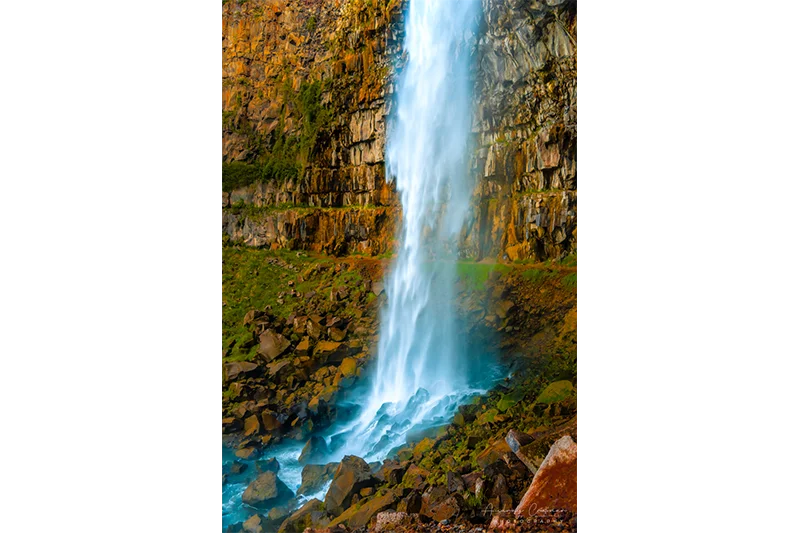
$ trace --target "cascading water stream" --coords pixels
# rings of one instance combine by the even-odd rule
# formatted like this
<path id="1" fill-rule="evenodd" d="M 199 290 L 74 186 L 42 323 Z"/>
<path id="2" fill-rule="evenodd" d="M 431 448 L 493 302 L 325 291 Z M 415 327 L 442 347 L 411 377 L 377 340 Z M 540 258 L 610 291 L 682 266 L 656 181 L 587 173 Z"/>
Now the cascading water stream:
<path id="1" fill-rule="evenodd" d="M 444 1 L 410 0 L 407 11 L 404 50 L 407 60 L 399 81 L 393 127 L 388 131 L 387 158 L 387 176 L 395 178 L 403 208 L 403 223 L 397 257 L 387 285 L 388 307 L 383 311 L 377 365 L 371 389 L 364 400 L 360 416 L 339 434 L 348 435 L 345 450 L 370 459 L 381 459 L 393 448 L 404 443 L 407 431 L 413 427 L 445 420 L 465 397 L 479 392 L 469 385 L 467 366 L 456 332 L 454 313 L 452 309 L 456 243 L 467 214 L 472 187 L 468 179 L 467 158 L 472 112 L 469 66 L 471 40 L 474 36 L 478 0 Z"/>
<path id="2" fill-rule="evenodd" d="M 328 461 L 338 461 L 348 454 L 358 455 L 369 462 L 385 459 L 392 450 L 406 444 L 409 432 L 449 423 L 457 407 L 472 396 L 486 391 L 493 378 L 493 366 L 470 359 L 465 340 L 458 335 L 454 310 L 457 241 L 466 218 L 473 184 L 468 180 L 467 159 L 472 114 L 470 61 L 480 6 L 479 0 L 408 0 L 404 49 L 407 59 L 399 79 L 393 122 L 389 130 L 386 157 L 388 179 L 394 178 L 402 200 L 403 219 L 396 259 L 386 285 L 387 305 L 382 312 L 378 357 L 369 381 L 355 400 L 357 415 L 334 426 L 324 436 L 329 450 Z M 290 443 L 272 451 L 281 463 L 279 475 L 293 491 L 300 485 L 300 467 L 296 461 L 303 443 Z M 245 482 L 227 489 L 225 512 L 229 522 L 249 516 L 239 508 Z"/>

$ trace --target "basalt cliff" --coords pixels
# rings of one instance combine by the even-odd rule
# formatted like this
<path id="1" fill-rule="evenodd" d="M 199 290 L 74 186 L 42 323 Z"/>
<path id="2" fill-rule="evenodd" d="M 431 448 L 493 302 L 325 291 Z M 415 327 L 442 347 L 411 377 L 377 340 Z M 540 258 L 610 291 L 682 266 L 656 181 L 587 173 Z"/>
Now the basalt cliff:
<path id="1" fill-rule="evenodd" d="M 223 4 L 223 232 L 231 240 L 252 246 L 321 252 L 341 256 L 352 254 L 379 255 L 391 252 L 401 214 L 394 186 L 384 167 L 385 132 L 390 128 L 397 71 L 402 68 L 403 6 L 400 0 L 249 0 L 242 3 L 232 0 Z M 576 4 L 568 1 L 482 0 L 483 13 L 474 55 L 473 151 L 469 173 L 475 184 L 470 221 L 462 233 L 460 248 L 463 259 L 505 261 L 559 259 L 577 250 L 577 173 Z"/>
<path id="2" fill-rule="evenodd" d="M 400 199 L 384 162 L 387 134 L 392 128 L 398 73 L 403 67 L 404 0 L 224 0 L 222 7 L 223 64 L 222 169 L 222 341 L 223 525 L 231 533 L 386 531 L 576 531 L 577 454 L 577 142 L 577 3 L 563 0 L 483 0 L 472 56 L 473 101 L 469 177 L 474 185 L 469 219 L 460 236 L 454 306 L 460 334 L 476 352 L 496 354 L 508 376 L 490 391 L 459 407 L 451 422 L 416 433 L 383 463 L 368 463 L 355 455 L 327 464 L 319 432 L 350 415 L 356 392 L 374 369 L 381 311 L 388 299 L 383 287 L 402 220 Z M 302 475 L 291 483 L 275 455 L 287 443 L 301 446 Z"/>

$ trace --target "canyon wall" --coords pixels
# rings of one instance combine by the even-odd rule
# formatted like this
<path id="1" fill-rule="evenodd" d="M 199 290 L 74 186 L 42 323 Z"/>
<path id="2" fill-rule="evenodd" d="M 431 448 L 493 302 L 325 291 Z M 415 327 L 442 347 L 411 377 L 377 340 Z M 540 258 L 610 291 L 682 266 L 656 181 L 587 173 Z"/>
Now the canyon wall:
<path id="1" fill-rule="evenodd" d="M 376 255 L 392 251 L 402 212 L 393 183 L 386 179 L 384 165 L 386 130 L 391 118 L 396 66 L 402 66 L 403 6 L 401 0 L 248 0 L 242 3 L 232 0 L 223 4 L 223 176 L 239 172 L 248 178 L 223 180 L 223 236 L 246 245 L 319 251 L 339 255 L 358 253 Z M 483 14 L 474 54 L 475 98 L 471 175 L 475 185 L 472 217 L 462 235 L 461 249 L 463 258 L 507 260 L 558 258 L 577 250 L 576 87 L 576 5 L 574 1 L 483 0 Z"/>

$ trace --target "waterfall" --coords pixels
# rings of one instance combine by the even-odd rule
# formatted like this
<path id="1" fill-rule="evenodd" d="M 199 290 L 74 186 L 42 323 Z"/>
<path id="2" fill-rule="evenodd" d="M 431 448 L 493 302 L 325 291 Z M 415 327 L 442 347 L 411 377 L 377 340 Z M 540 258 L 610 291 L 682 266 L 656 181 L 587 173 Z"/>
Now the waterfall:
<path id="1" fill-rule="evenodd" d="M 371 387 L 364 397 L 359 417 L 338 434 L 346 440 L 343 449 L 371 460 L 382 459 L 391 449 L 403 444 L 409 429 L 446 422 L 460 402 L 479 391 L 470 386 L 463 345 L 457 337 L 453 308 L 457 241 L 467 215 L 472 188 L 468 175 L 467 160 L 472 113 L 470 68 L 470 45 L 475 36 L 479 0 L 409 0 L 404 48 L 407 59 L 399 78 L 395 113 L 389 129 L 386 154 L 388 179 L 395 179 L 404 212 L 396 259 L 386 284 L 387 305 L 382 314 L 377 364 Z"/>

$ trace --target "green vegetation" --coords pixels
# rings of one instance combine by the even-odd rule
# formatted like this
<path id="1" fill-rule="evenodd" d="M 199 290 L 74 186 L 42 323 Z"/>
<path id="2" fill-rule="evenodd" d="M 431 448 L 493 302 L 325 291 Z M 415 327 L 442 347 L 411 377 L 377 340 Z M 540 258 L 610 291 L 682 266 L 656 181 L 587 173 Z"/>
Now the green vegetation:
<path id="1" fill-rule="evenodd" d="M 497 271 L 504 274 L 510 271 L 513 267 L 500 263 L 482 263 L 461 261 L 457 263 L 457 277 L 464 283 L 466 288 L 476 291 L 484 289 L 491 273 Z"/>
<path id="2" fill-rule="evenodd" d="M 576 272 L 565 275 L 562 279 L 562 284 L 567 288 L 577 287 L 577 272 Z"/>
<path id="3" fill-rule="evenodd" d="M 311 15 L 307 21 L 306 24 L 306 28 L 309 32 L 313 32 L 316 29 L 317 25 L 317 19 L 315 15 Z"/>
<path id="4" fill-rule="evenodd" d="M 244 105 L 240 94 L 236 94 L 234 104 L 231 109 L 223 111 L 223 129 L 236 132 L 247 137 L 250 144 L 258 154 L 254 161 L 249 163 L 237 162 L 223 163 L 223 191 L 229 192 L 236 188 L 259 182 L 273 182 L 281 184 L 300 175 L 313 156 L 315 147 L 322 132 L 330 127 L 332 117 L 331 113 L 322 103 L 322 84 L 318 81 L 302 83 L 298 92 L 292 89 L 291 79 L 288 75 L 284 80 L 283 90 L 289 109 L 284 108 L 278 125 L 268 138 L 261 138 L 248 120 L 237 120 L 237 112 Z M 285 134 L 287 110 L 300 117 L 300 132 L 296 135 Z"/>

